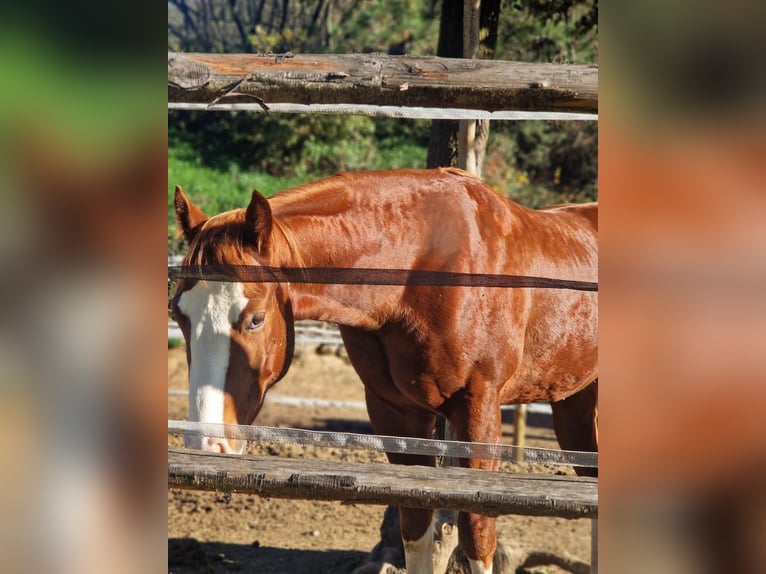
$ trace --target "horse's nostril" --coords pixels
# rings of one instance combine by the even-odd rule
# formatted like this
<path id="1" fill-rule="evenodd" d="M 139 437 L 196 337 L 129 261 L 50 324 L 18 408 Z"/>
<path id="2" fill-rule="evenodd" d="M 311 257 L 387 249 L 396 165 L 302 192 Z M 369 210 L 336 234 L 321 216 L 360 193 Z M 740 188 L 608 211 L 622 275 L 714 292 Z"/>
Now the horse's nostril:
<path id="1" fill-rule="evenodd" d="M 225 451 L 224 445 L 219 442 L 214 442 L 211 446 L 211 451 L 214 452 L 220 453 L 224 453 Z"/>
<path id="2" fill-rule="evenodd" d="M 230 446 L 227 443 L 225 439 L 217 438 L 212 438 L 208 437 L 205 441 L 203 445 L 203 449 L 209 452 L 220 453 L 225 453 L 229 454 L 234 452 Z"/>

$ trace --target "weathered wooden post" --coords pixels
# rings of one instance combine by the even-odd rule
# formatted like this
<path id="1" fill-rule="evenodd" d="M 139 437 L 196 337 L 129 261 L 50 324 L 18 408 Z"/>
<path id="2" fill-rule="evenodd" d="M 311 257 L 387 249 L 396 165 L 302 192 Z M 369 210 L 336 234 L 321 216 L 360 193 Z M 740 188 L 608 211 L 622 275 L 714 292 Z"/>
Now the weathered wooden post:
<path id="1" fill-rule="evenodd" d="M 519 447 L 517 462 L 524 462 L 524 456 L 523 449 L 525 445 L 525 438 L 527 414 L 527 407 L 525 404 L 521 404 L 516 407 L 514 414 L 514 439 L 515 445 Z"/>
<path id="2" fill-rule="evenodd" d="M 458 167 L 475 175 L 481 175 L 481 170 L 476 145 L 476 120 L 461 120 L 459 124 L 458 141 Z M 467 59 L 479 59 L 479 24 L 481 0 L 464 0 L 463 13 L 463 57 Z"/>

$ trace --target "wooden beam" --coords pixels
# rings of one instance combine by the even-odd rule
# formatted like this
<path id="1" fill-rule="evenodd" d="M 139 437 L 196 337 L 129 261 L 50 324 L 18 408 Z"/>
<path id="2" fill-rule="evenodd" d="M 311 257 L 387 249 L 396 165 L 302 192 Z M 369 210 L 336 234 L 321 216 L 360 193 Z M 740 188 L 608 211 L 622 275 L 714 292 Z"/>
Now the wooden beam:
<path id="1" fill-rule="evenodd" d="M 425 508 L 446 508 L 468 511 L 490 516 L 513 514 L 575 518 L 596 517 L 598 512 L 597 479 L 534 474 L 514 474 L 457 468 L 434 468 L 380 464 L 363 464 L 275 457 L 219 455 L 184 449 L 168 449 L 168 487 L 256 494 L 266 497 L 345 501 L 349 503 L 406 505 Z"/>
<path id="2" fill-rule="evenodd" d="M 459 108 L 492 112 L 501 111 L 534 111 L 598 113 L 598 67 L 585 65 L 537 64 L 503 61 L 359 54 L 343 55 L 277 55 L 168 53 L 168 103 L 230 103 L 366 104 L 370 105 L 439 108 Z"/>

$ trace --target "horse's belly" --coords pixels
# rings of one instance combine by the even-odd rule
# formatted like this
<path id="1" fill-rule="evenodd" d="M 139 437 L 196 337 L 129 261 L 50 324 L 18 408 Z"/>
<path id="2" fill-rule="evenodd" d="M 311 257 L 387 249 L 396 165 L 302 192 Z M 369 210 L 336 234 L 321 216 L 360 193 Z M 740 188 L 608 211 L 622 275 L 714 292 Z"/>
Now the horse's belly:
<path id="1" fill-rule="evenodd" d="M 572 395 L 598 378 L 598 367 L 594 364 L 591 368 L 575 372 L 559 373 L 553 380 L 536 369 L 532 369 L 517 373 L 513 378 L 506 381 L 501 392 L 501 404 L 511 404 L 535 402 L 556 402 Z"/>
<path id="2" fill-rule="evenodd" d="M 543 401 L 553 402 L 563 399 L 579 391 L 598 377 L 598 350 L 597 303 L 595 295 L 572 297 L 571 304 L 564 308 L 564 312 L 544 314 L 535 324 L 527 326 L 522 355 L 511 376 L 505 381 L 501 393 L 501 402 L 506 403 Z"/>

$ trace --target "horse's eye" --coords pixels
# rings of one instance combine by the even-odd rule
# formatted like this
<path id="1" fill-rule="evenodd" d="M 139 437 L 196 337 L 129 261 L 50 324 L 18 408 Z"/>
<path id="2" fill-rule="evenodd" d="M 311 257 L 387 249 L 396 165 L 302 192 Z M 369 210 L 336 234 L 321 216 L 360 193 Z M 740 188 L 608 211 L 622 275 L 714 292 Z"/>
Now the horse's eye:
<path id="1" fill-rule="evenodd" d="M 256 312 L 251 318 L 246 328 L 247 331 L 253 331 L 258 329 L 263 326 L 265 318 L 265 312 Z"/>

